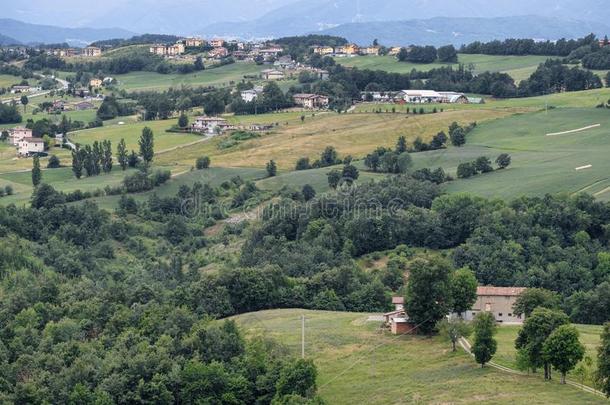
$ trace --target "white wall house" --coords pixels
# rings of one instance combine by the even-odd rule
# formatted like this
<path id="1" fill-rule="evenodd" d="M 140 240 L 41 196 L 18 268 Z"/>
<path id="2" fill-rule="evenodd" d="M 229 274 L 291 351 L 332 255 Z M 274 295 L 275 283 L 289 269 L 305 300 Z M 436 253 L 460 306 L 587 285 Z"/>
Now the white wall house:
<path id="1" fill-rule="evenodd" d="M 27 138 L 31 138 L 32 136 L 32 130 L 27 128 L 21 127 L 16 127 L 9 130 L 9 137 L 8 139 L 10 144 L 13 145 L 17 146 L 22 139 Z"/>
<path id="2" fill-rule="evenodd" d="M 40 138 L 27 137 L 20 140 L 18 144 L 18 154 L 21 156 L 28 156 L 34 153 L 44 152 L 44 141 Z"/>

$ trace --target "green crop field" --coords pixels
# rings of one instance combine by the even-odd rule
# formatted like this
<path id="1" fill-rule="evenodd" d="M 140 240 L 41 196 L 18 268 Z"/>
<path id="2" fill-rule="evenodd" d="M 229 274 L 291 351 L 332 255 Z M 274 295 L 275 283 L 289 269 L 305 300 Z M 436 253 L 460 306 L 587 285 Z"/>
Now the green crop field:
<path id="1" fill-rule="evenodd" d="M 442 150 L 412 154 L 415 167 L 442 167 L 453 175 L 459 163 L 471 161 L 480 156 L 488 156 L 492 161 L 501 153 L 506 152 L 512 155 L 512 164 L 508 169 L 451 182 L 445 188 L 450 192 L 469 192 L 489 197 L 510 198 L 521 195 L 541 195 L 547 193 L 566 192 L 570 193 L 587 192 L 603 200 L 610 200 L 610 163 L 607 158 L 610 133 L 610 116 L 605 109 L 560 109 L 514 116 L 481 124 L 467 137 L 467 145 L 461 148 L 450 147 Z M 599 127 L 579 132 L 547 137 L 546 134 L 582 128 L 599 123 Z M 575 168 L 593 165 L 580 171 Z"/>
<path id="2" fill-rule="evenodd" d="M 474 65 L 474 73 L 480 73 L 485 71 L 498 72 L 504 72 L 510 74 L 515 80 L 519 81 L 529 76 L 537 67 L 541 63 L 549 58 L 545 56 L 512 56 L 490 55 L 468 54 L 459 54 L 458 62 L 467 66 Z M 343 57 L 335 58 L 336 62 L 345 66 L 356 67 L 364 69 L 379 70 L 400 73 L 408 73 L 414 69 L 422 71 L 426 71 L 435 68 L 452 65 L 457 67 L 457 64 L 441 63 L 421 64 L 405 62 L 400 62 L 393 56 L 359 56 L 349 58 Z"/>
<path id="3" fill-rule="evenodd" d="M 209 68 L 203 71 L 186 74 L 161 74 L 154 72 L 135 72 L 114 76 L 119 82 L 120 88 L 130 91 L 163 90 L 172 87 L 179 87 L 183 85 L 196 86 L 227 86 L 231 83 L 241 82 L 245 75 L 259 75 L 260 71 L 268 67 L 257 65 L 253 63 L 241 63 L 241 62 L 214 68 Z"/>
<path id="4" fill-rule="evenodd" d="M 481 368 L 472 358 L 462 351 L 452 353 L 449 344 L 438 339 L 415 336 L 395 336 L 379 330 L 379 322 L 367 322 L 368 314 L 326 312 L 288 309 L 267 311 L 239 315 L 233 318 L 251 335 L 262 335 L 276 339 L 285 345 L 294 356 L 300 355 L 300 315 L 306 315 L 305 342 L 306 357 L 313 359 L 318 368 L 318 391 L 323 399 L 332 404 L 365 403 L 369 404 L 414 403 L 552 404 L 608 403 L 603 399 L 568 386 L 561 386 L 556 381 L 547 383 L 537 376 L 524 376 L 508 374 L 489 367 Z"/>

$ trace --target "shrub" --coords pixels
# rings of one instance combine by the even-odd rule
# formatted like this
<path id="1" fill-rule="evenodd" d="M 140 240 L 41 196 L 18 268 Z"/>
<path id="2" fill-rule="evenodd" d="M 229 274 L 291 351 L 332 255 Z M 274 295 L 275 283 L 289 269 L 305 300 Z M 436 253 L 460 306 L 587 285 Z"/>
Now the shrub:
<path id="1" fill-rule="evenodd" d="M 196 159 L 196 169 L 199 170 L 205 169 L 209 168 L 211 161 L 209 157 L 207 156 L 203 156 Z"/>

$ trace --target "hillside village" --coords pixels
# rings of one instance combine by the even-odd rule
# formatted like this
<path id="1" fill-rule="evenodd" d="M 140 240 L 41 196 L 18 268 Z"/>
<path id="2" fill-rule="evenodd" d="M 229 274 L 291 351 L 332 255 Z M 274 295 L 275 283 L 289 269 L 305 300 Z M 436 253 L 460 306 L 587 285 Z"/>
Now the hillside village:
<path id="1" fill-rule="evenodd" d="M 610 41 L 591 36 L 553 41 L 514 39 L 447 46 L 355 44 L 345 38 L 316 34 L 256 41 L 150 34 L 94 42 L 80 49 L 57 43 L 2 47 L 0 57 L 0 308 L 0 403 L 198 403 L 323 404 L 364 400 L 374 403 L 470 403 L 604 403 L 610 394 L 610 188 L 607 137 L 610 124 Z"/>

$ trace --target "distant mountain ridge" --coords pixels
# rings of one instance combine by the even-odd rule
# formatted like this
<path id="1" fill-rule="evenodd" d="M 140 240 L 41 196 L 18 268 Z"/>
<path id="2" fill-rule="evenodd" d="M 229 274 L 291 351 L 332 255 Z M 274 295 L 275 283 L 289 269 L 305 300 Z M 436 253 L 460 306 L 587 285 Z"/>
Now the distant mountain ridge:
<path id="1" fill-rule="evenodd" d="M 14 45 L 19 45 L 20 43 L 21 42 L 17 40 L 8 36 L 1 34 L 0 35 L 0 44 L 1 46 Z"/>
<path id="2" fill-rule="evenodd" d="M 210 24 L 200 29 L 200 33 L 207 36 L 221 35 L 226 36 L 238 36 L 245 38 L 286 36 L 328 30 L 340 25 L 359 23 L 429 19 L 437 17 L 464 18 L 482 18 L 486 19 L 527 15 L 537 15 L 542 19 L 579 20 L 587 30 L 592 31 L 593 27 L 610 21 L 610 8 L 605 0 L 582 0 L 578 2 L 567 0 L 513 0 L 509 2 L 502 0 L 369 0 L 302 0 L 285 6 L 276 8 L 261 17 L 246 21 L 222 22 Z M 566 30 L 562 36 L 569 36 L 570 31 Z"/>
<path id="3" fill-rule="evenodd" d="M 12 19 L 0 19 L 0 34 L 5 37 L 12 39 L 24 44 L 41 43 L 67 43 L 73 46 L 85 46 L 94 41 L 113 38 L 126 38 L 135 35 L 131 32 L 120 28 L 66 28 L 47 25 L 30 24 Z"/>
<path id="4" fill-rule="evenodd" d="M 369 44 L 375 39 L 386 45 L 439 45 L 453 44 L 457 46 L 478 41 L 502 40 L 508 38 L 529 38 L 541 40 L 555 40 L 561 38 L 580 38 L 593 32 L 601 37 L 610 30 L 610 26 L 602 23 L 591 23 L 585 24 L 579 21 L 533 16 L 516 16 L 491 18 L 438 17 L 424 20 L 392 21 L 353 23 L 343 24 L 320 32 L 320 33 L 345 37 L 350 41 L 363 45 Z"/>

